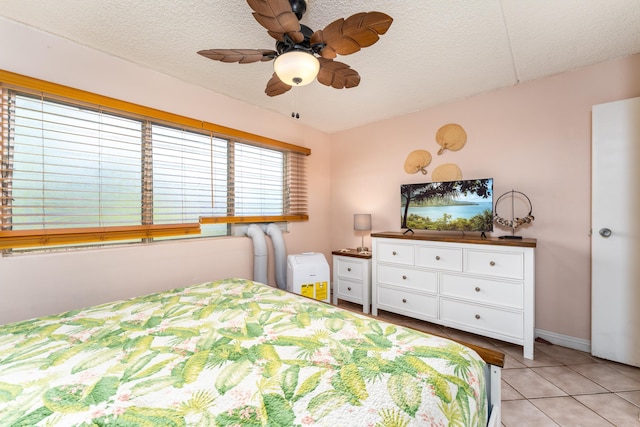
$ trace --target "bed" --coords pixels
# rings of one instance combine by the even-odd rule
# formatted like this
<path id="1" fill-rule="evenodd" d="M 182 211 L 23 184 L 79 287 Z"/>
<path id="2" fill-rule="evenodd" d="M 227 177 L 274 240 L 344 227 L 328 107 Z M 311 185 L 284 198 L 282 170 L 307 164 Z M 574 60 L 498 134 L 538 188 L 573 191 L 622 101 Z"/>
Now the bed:
<path id="1" fill-rule="evenodd" d="M 500 425 L 500 357 L 492 365 L 479 356 L 479 349 L 440 337 L 430 335 L 244 279 L 228 279 L 173 290 L 26 321 L 0 326 L 0 426 L 365 426 L 388 427 L 458 425 L 463 426 Z"/>

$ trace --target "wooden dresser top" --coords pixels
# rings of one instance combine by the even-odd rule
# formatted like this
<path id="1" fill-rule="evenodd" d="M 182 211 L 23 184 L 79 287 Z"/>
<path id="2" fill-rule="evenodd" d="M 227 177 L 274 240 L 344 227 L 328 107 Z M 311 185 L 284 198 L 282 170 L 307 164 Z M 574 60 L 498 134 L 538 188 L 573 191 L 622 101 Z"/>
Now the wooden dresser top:
<path id="1" fill-rule="evenodd" d="M 388 232 L 373 232 L 370 237 L 430 241 L 461 243 L 482 244 L 499 246 L 536 247 L 537 240 L 532 238 L 512 239 L 504 239 L 496 237 L 490 237 L 482 238 L 478 236 L 473 236 L 455 235 L 447 233 L 429 232 L 423 232 L 407 233 L 386 231 Z"/>

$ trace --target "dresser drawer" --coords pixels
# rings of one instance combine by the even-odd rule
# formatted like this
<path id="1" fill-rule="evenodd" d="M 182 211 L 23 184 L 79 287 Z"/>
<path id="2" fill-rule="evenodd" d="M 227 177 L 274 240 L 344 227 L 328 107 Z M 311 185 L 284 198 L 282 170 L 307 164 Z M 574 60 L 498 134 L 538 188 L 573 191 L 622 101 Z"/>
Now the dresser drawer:
<path id="1" fill-rule="evenodd" d="M 416 246 L 416 266 L 432 268 L 441 270 L 454 271 L 462 271 L 462 261 L 463 263 L 462 249 L 456 248 L 449 248 L 434 246 Z"/>
<path id="2" fill-rule="evenodd" d="M 363 296 L 363 283 L 360 281 L 354 281 L 342 279 L 338 279 L 337 286 L 337 293 L 338 298 L 344 299 L 353 302 L 362 304 Z"/>
<path id="3" fill-rule="evenodd" d="M 401 289 L 381 286 L 377 288 L 377 303 L 380 308 L 418 318 L 437 318 L 437 297 L 434 295 L 415 294 Z"/>
<path id="4" fill-rule="evenodd" d="M 414 265 L 414 245 L 408 244 L 395 244 L 382 242 L 378 244 L 376 248 L 377 252 L 377 262 L 386 262 L 405 265 Z"/>
<path id="5" fill-rule="evenodd" d="M 502 335 L 514 339 L 523 340 L 523 316 L 522 312 L 513 312 L 451 300 L 441 297 L 439 310 L 440 320 L 452 326 L 461 326 L 472 329 L 485 331 L 489 333 Z"/>
<path id="6" fill-rule="evenodd" d="M 348 278 L 356 280 L 362 280 L 363 276 L 363 262 L 359 261 L 353 261 L 345 257 L 346 258 L 336 258 L 338 276 Z"/>
<path id="7" fill-rule="evenodd" d="M 521 253 L 490 251 L 470 250 L 466 250 L 466 254 L 465 267 L 464 271 L 468 273 L 478 274 L 515 279 L 524 279 L 524 255 Z"/>
<path id="8" fill-rule="evenodd" d="M 378 265 L 377 269 L 377 279 L 378 283 L 394 285 L 425 292 L 437 292 L 437 272 L 431 271 L 420 270 L 404 267 L 399 267 L 384 265 Z"/>
<path id="9" fill-rule="evenodd" d="M 523 309 L 523 287 L 522 283 L 514 282 L 508 282 L 449 274 L 442 274 L 440 277 L 440 295 L 466 299 L 471 301 L 517 309 Z"/>

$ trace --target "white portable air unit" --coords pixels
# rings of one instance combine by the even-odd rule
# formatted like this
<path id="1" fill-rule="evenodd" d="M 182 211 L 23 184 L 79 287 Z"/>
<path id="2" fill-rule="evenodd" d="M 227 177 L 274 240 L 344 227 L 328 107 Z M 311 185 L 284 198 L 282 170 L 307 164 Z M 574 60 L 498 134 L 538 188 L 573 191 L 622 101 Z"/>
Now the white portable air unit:
<path id="1" fill-rule="evenodd" d="M 287 256 L 287 290 L 294 293 L 326 302 L 330 303 L 330 273 L 329 266 L 323 254 L 310 252 L 312 253 L 293 254 Z"/>

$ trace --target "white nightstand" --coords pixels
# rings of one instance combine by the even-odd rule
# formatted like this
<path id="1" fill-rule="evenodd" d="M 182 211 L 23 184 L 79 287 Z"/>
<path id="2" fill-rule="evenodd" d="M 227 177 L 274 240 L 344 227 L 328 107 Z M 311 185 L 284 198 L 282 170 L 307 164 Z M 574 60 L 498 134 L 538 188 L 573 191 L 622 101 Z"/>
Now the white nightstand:
<path id="1" fill-rule="evenodd" d="M 371 295 L 371 261 L 372 257 L 371 252 L 365 253 L 359 253 L 354 249 L 338 250 L 332 252 L 333 258 L 333 303 L 337 305 L 339 299 L 363 305 L 363 313 L 370 313 Z"/>

